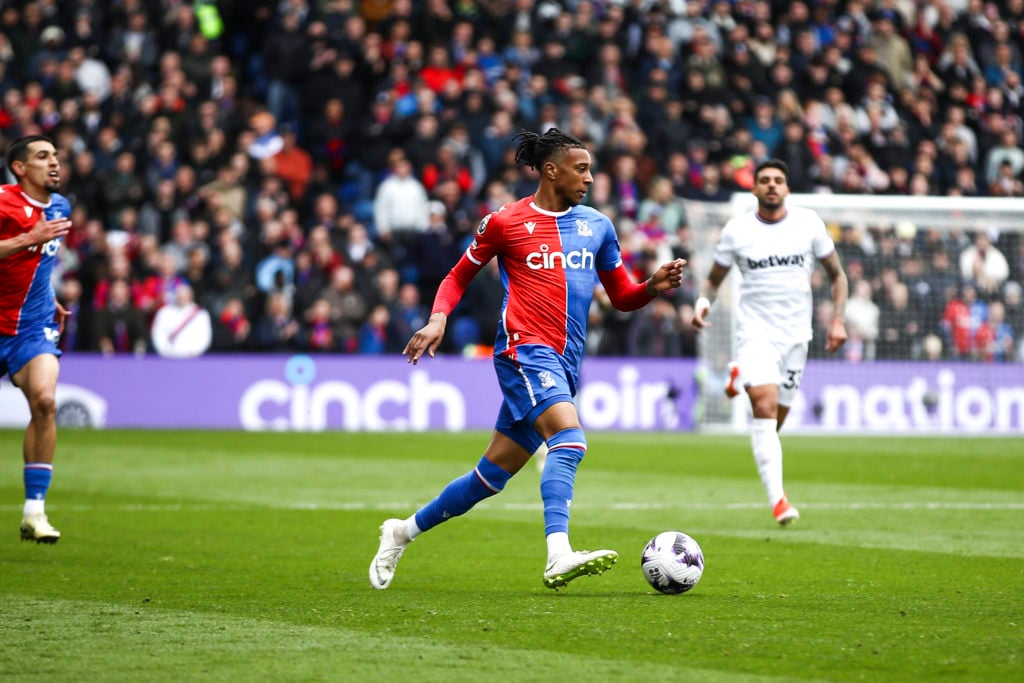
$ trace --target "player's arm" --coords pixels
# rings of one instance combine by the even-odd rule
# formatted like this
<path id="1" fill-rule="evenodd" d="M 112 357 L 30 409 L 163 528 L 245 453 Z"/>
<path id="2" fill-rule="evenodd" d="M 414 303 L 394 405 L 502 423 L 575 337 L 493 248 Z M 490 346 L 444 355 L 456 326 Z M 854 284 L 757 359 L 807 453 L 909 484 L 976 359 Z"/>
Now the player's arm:
<path id="1" fill-rule="evenodd" d="M 62 217 L 49 220 L 43 218 L 39 221 L 27 232 L 23 232 L 7 239 L 0 239 L 0 260 L 20 252 L 33 246 L 44 244 L 55 238 L 62 237 L 68 233 L 72 224 L 70 219 Z"/>
<path id="2" fill-rule="evenodd" d="M 710 323 L 706 319 L 710 312 L 710 308 L 716 298 L 719 287 L 729 273 L 729 268 L 714 261 L 705 281 L 702 286 L 694 307 L 693 325 L 700 329 L 709 327 Z"/>
<path id="3" fill-rule="evenodd" d="M 70 316 L 70 311 L 63 306 L 59 299 L 55 296 L 55 321 L 58 325 L 58 332 L 62 335 L 67 321 Z"/>
<path id="4" fill-rule="evenodd" d="M 431 315 L 426 325 L 414 334 L 403 351 L 403 355 L 408 355 L 408 363 L 416 364 L 425 351 L 432 358 L 444 335 L 448 316 L 455 308 L 461 300 L 469 283 L 485 264 L 472 260 L 468 253 L 464 253 L 457 263 L 441 282 L 434 300 Z"/>
<path id="5" fill-rule="evenodd" d="M 831 294 L 834 311 L 829 327 L 826 343 L 826 349 L 829 353 L 833 353 L 843 345 L 847 338 L 847 332 L 845 326 L 845 308 L 848 297 L 848 280 L 837 252 L 833 251 L 829 256 L 820 260 L 831 281 Z"/>
<path id="6" fill-rule="evenodd" d="M 614 307 L 622 311 L 633 311 L 645 306 L 659 293 L 679 287 L 682 279 L 682 271 L 686 261 L 681 258 L 661 265 L 655 273 L 643 283 L 635 283 L 621 262 L 616 268 L 608 271 L 598 271 L 599 278 Z"/>

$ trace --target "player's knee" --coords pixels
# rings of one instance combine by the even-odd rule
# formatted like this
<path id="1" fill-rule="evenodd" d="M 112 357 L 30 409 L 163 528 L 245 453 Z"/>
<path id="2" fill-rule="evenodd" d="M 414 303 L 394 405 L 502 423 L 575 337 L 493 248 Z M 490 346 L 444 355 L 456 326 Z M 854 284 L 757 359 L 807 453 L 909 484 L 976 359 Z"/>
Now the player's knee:
<path id="1" fill-rule="evenodd" d="M 754 417 L 760 419 L 777 419 L 778 405 L 777 401 L 770 397 L 759 397 L 761 398 L 752 399 L 751 404 Z"/>
<path id="2" fill-rule="evenodd" d="M 475 470 L 476 475 L 486 491 L 486 495 L 494 495 L 503 490 L 508 481 L 513 475 L 501 467 L 489 461 L 486 457 L 482 457 L 479 462 Z"/>
<path id="3" fill-rule="evenodd" d="M 39 391 L 37 392 L 30 392 L 27 397 L 31 415 L 33 419 L 45 419 L 52 418 L 56 413 L 56 406 L 55 393 L 52 391 Z"/>
<path id="4" fill-rule="evenodd" d="M 548 458 L 556 458 L 562 455 L 571 454 L 578 460 L 584 456 L 587 448 L 587 444 L 585 435 L 582 429 L 578 427 L 561 430 L 547 439 L 548 453 Z"/>

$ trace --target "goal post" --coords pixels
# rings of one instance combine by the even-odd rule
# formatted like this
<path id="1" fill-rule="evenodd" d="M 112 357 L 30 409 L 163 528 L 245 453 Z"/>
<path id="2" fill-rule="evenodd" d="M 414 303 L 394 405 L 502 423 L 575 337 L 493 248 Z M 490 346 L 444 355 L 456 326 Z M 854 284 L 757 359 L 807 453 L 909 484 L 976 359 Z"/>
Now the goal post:
<path id="1" fill-rule="evenodd" d="M 852 293 L 862 280 L 869 282 L 871 303 L 877 308 L 877 335 L 850 317 L 863 308 L 861 300 L 847 309 L 847 326 L 851 338 L 846 349 L 830 358 L 813 342 L 801 389 L 783 429 L 790 433 L 826 432 L 951 434 L 1024 433 L 1024 362 L 1019 361 L 1024 325 L 1019 266 L 1024 265 L 1024 198 L 816 194 L 791 194 L 786 205 L 812 208 L 822 217 L 843 258 L 851 248 L 863 250 L 865 263 L 845 263 Z M 734 357 L 735 323 L 733 313 L 741 276 L 735 267 L 721 289 L 711 315 L 712 327 L 701 333 L 698 346 L 698 428 L 705 431 L 745 432 L 751 410 L 744 394 L 730 402 L 723 394 L 728 362 Z M 751 192 L 737 192 L 728 203 L 711 203 L 683 200 L 694 241 L 689 267 L 698 283 L 706 278 L 723 225 L 732 217 L 757 208 Z M 1014 333 L 1012 351 L 993 356 L 984 352 L 958 353 L 952 300 L 974 298 L 966 304 L 972 326 L 996 308 Z M 978 288 L 960 273 L 960 257 L 977 233 L 984 233 L 1010 267 L 1007 279 Z M 819 264 L 813 279 L 815 317 L 825 318 L 830 305 L 827 277 Z M 815 323 L 816 342 L 823 342 L 822 324 Z M 901 306 L 898 298 L 908 296 L 911 303 Z M 967 333 L 980 337 L 983 333 L 973 329 Z M 940 273 L 942 260 L 949 272 Z"/>

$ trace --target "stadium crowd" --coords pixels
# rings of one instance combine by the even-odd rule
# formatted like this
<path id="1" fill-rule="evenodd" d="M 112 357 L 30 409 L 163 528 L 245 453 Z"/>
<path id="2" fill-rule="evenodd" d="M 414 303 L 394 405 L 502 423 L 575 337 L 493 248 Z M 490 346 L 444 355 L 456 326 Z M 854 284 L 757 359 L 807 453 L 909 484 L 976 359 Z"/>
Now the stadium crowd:
<path id="1" fill-rule="evenodd" d="M 29 132 L 52 136 L 63 156 L 64 192 L 72 202 L 74 223 L 55 287 L 72 314 L 63 349 L 190 356 L 208 350 L 396 353 L 425 320 L 437 285 L 468 243 L 481 216 L 536 188 L 536 175 L 514 163 L 515 134 L 556 126 L 588 143 L 597 162 L 589 201 L 615 220 L 628 264 L 640 279 L 664 256 L 690 256 L 699 226 L 687 222 L 687 202 L 719 202 L 750 186 L 753 165 L 771 156 L 787 162 L 792 192 L 1024 197 L 1024 0 L 661 0 L 247 0 L 117 0 L 31 0 L 0 4 L 0 134 L 5 142 Z M 1024 360 L 1024 246 L 1016 232 L 947 233 L 902 223 L 892 228 L 835 227 L 835 239 L 851 281 L 846 358 Z M 591 354 L 683 357 L 697 353 L 690 321 L 697 282 L 693 274 L 674 295 L 627 317 L 600 303 L 593 310 Z M 493 340 L 502 285 L 493 266 L 476 278 L 452 320 L 442 352 L 485 347 Z"/>

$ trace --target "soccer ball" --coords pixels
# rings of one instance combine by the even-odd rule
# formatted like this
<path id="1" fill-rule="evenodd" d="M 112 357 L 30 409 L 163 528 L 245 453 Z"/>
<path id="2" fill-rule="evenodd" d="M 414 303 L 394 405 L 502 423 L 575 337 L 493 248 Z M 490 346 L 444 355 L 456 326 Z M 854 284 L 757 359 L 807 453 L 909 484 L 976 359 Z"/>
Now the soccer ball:
<path id="1" fill-rule="evenodd" d="M 643 549 L 641 560 L 641 568 L 646 579 L 653 588 L 665 594 L 678 594 L 687 592 L 695 586 L 701 578 L 704 567 L 704 556 L 699 544 L 691 537 L 684 533 L 676 531 L 665 531 L 655 536 Z"/>

